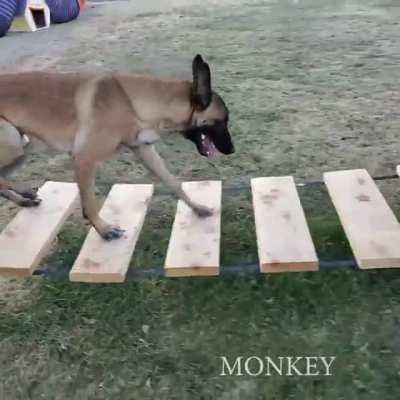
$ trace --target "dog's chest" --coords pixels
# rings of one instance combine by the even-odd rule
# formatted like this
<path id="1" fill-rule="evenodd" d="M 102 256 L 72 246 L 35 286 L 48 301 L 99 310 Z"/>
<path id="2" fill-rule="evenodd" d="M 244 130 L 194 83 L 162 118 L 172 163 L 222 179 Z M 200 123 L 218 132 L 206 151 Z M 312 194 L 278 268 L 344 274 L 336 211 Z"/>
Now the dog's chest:
<path id="1" fill-rule="evenodd" d="M 159 140 L 160 139 L 160 135 L 156 130 L 150 129 L 144 129 L 138 133 L 135 143 L 133 144 L 138 146 L 142 145 L 148 145 L 153 144 Z"/>

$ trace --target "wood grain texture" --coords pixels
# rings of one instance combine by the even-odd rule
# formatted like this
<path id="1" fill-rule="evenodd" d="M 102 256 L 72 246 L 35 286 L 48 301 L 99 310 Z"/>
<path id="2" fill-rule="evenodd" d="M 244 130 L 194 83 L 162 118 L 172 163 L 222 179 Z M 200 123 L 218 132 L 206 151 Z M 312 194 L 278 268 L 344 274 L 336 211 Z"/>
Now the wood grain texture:
<path id="1" fill-rule="evenodd" d="M 38 193 L 43 202 L 37 207 L 21 209 L 15 217 L 4 230 L 0 235 L 0 274 L 11 276 L 30 276 L 41 260 L 46 254 L 52 242 L 76 204 L 78 199 L 78 189 L 75 183 L 47 182 L 39 189 Z"/>
<path id="2" fill-rule="evenodd" d="M 135 247 L 140 234 L 147 211 L 153 192 L 153 185 L 137 185 L 119 184 L 113 186 L 104 204 L 100 213 L 101 217 L 110 224 L 120 227 L 126 231 L 122 238 L 108 242 L 102 239 L 95 229 L 91 228 L 78 257 L 70 273 L 70 280 L 76 282 L 99 283 L 119 283 L 124 282 Z"/>
<path id="3" fill-rule="evenodd" d="M 365 169 L 324 173 L 324 179 L 333 203 L 336 209 L 356 259 L 359 267 L 363 269 L 374 268 L 391 268 L 400 267 L 400 224 L 373 180 Z"/>
<path id="4" fill-rule="evenodd" d="M 182 200 L 178 201 L 177 211 L 173 226 L 165 263 L 165 275 L 171 277 L 196 276 L 213 276 L 219 274 L 220 243 L 220 227 L 222 186 L 220 181 L 204 181 L 202 182 L 187 182 L 182 185 L 184 190 L 192 200 L 202 205 L 212 208 L 215 211 L 211 217 L 201 218 L 196 215 Z"/>
<path id="5" fill-rule="evenodd" d="M 293 178 L 289 177 L 276 177 L 254 178 L 251 182 L 257 239 L 258 251 L 261 272 L 267 273 L 282 272 L 314 271 L 318 269 L 318 259 Z"/>

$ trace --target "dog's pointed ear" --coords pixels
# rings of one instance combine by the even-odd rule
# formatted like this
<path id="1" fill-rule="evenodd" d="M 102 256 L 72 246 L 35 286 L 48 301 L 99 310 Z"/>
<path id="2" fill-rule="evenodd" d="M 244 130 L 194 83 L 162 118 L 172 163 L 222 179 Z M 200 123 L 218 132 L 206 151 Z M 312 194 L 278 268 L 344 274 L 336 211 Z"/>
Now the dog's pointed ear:
<path id="1" fill-rule="evenodd" d="M 192 66 L 193 76 L 192 102 L 195 108 L 200 111 L 206 109 L 209 105 L 211 101 L 212 97 L 211 80 L 211 74 L 209 65 L 202 59 L 201 55 L 197 55 L 193 60 Z"/>

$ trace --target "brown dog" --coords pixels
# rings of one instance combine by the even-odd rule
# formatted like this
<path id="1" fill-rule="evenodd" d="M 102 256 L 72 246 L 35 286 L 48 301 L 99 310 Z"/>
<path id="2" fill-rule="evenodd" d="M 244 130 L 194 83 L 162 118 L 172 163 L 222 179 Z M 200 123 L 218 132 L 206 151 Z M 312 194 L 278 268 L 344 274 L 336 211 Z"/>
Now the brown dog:
<path id="1" fill-rule="evenodd" d="M 37 72 L 0 75 L 0 171 L 5 171 L 16 159 L 21 160 L 23 153 L 23 140 L 15 136 L 16 128 L 21 135 L 35 136 L 55 148 L 72 154 L 76 179 L 79 187 L 84 215 L 104 239 L 109 240 L 121 237 L 123 230 L 108 224 L 99 217 L 95 196 L 95 170 L 99 162 L 110 157 L 121 144 L 127 146 L 137 153 L 145 165 L 167 185 L 200 216 L 207 216 L 211 214 L 210 210 L 191 201 L 184 192 L 175 177 L 168 171 L 153 145 L 160 138 L 174 132 L 178 132 L 195 143 L 200 154 L 209 157 L 217 150 L 225 154 L 233 153 L 234 149 L 228 129 L 228 111 L 223 101 L 211 88 L 211 76 L 208 64 L 198 54 L 193 61 L 193 82 L 178 80 L 163 80 L 153 77 L 128 74 L 102 74 L 68 73 L 64 74 Z M 0 194 L 22 206 L 35 206 L 41 203 L 34 191 L 22 191 L 5 179 L 0 176 Z"/>

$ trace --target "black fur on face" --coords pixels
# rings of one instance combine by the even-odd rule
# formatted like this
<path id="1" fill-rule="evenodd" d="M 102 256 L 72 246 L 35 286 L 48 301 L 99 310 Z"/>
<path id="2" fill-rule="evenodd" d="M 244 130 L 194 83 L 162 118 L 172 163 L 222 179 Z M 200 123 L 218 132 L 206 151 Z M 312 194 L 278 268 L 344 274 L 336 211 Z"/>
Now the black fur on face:
<path id="1" fill-rule="evenodd" d="M 211 82 L 211 74 L 209 65 L 203 61 L 201 55 L 197 55 L 193 60 L 192 65 L 193 80 L 192 95 L 192 103 L 197 110 L 202 110 L 206 109 L 209 105 L 211 101 L 212 97 Z"/>
<path id="2" fill-rule="evenodd" d="M 191 127 L 184 132 L 185 137 L 195 143 L 199 153 L 207 158 L 212 155 L 212 147 L 215 147 L 220 152 L 227 155 L 234 153 L 235 149 L 227 126 L 227 120 L 225 121 L 216 121 L 211 125 L 207 125 L 196 127 Z"/>
<path id="3" fill-rule="evenodd" d="M 197 119 L 201 120 L 201 124 L 192 121 L 193 126 L 189 127 L 184 133 L 185 137 L 195 143 L 200 154 L 206 157 L 212 157 L 218 151 L 224 154 L 231 154 L 235 151 L 228 128 L 229 112 L 221 97 L 216 93 L 212 91 L 211 82 L 211 74 L 209 65 L 203 59 L 200 54 L 193 59 L 192 65 L 193 75 L 193 81 L 191 97 L 191 101 L 194 112 L 198 113 Z M 214 111 L 217 110 L 217 117 L 215 112 L 206 114 L 209 107 L 214 107 Z"/>

